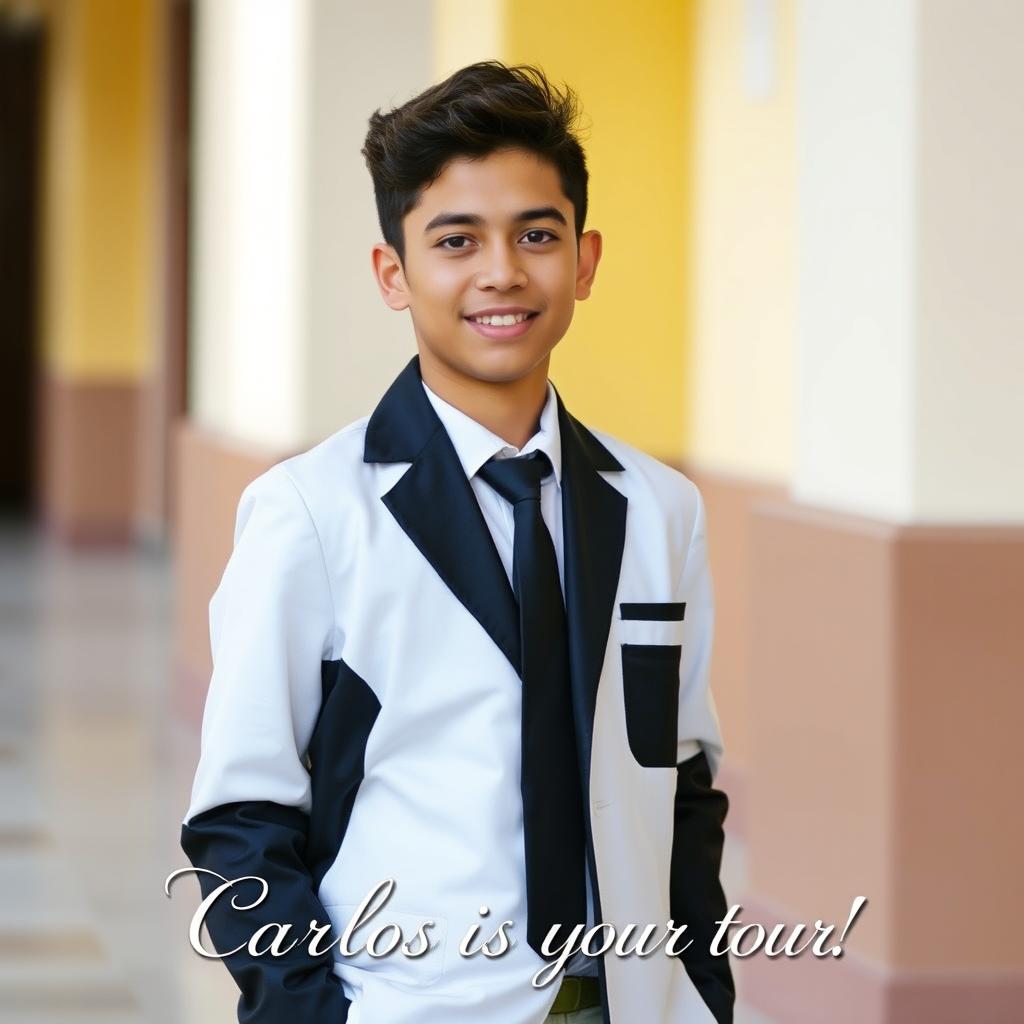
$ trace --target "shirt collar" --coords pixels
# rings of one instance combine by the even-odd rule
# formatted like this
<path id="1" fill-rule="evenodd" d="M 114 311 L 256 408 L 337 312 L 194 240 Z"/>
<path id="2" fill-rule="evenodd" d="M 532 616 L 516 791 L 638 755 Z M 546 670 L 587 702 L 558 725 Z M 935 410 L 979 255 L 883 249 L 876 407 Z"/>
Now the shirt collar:
<path id="1" fill-rule="evenodd" d="M 547 455 L 552 465 L 554 478 L 559 487 L 561 483 L 561 445 L 555 391 L 549 379 L 546 383 L 546 399 L 539 420 L 539 428 L 519 450 L 471 417 L 434 393 L 421 378 L 421 383 L 428 398 L 446 430 L 468 478 L 472 478 L 491 457 L 512 457 L 539 450 Z"/>

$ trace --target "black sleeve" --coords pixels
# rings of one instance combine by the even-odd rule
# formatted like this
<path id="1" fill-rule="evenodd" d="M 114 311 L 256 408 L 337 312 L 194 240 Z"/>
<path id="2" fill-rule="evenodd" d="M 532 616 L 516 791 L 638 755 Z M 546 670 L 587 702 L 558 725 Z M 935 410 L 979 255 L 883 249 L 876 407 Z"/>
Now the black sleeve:
<path id="1" fill-rule="evenodd" d="M 300 809 L 265 801 L 228 803 L 202 812 L 181 826 L 181 845 L 194 867 L 211 870 L 229 880 L 254 875 L 266 880 L 270 889 L 261 903 L 246 912 L 232 908 L 232 899 L 242 906 L 252 905 L 264 889 L 258 881 L 241 882 L 222 893 L 203 918 L 217 953 L 245 945 L 260 926 L 272 922 L 293 926 L 280 944 L 283 949 L 295 943 L 293 950 L 279 957 L 267 952 L 254 957 L 244 948 L 222 959 L 241 991 L 238 1007 L 239 1024 L 342 1024 L 347 1020 L 350 1003 L 332 969 L 333 955 L 329 949 L 314 958 L 309 951 L 309 938 L 302 942 L 314 918 L 319 926 L 331 922 L 314 890 L 313 882 L 303 860 L 309 818 Z M 198 876 L 204 899 L 224 882 L 202 871 Z M 278 931 L 272 928 L 258 946 L 265 950 Z M 328 933 L 318 945 L 327 946 L 335 936 Z"/>
<path id="2" fill-rule="evenodd" d="M 712 778 L 705 752 L 701 752 L 678 764 L 670 881 L 670 911 L 674 924 L 687 924 L 685 936 L 693 941 L 680 955 L 691 979 L 719 1024 L 732 1024 L 735 998 L 735 989 L 727 952 L 714 956 L 710 953 L 711 942 L 728 909 L 719 876 L 724 838 L 723 824 L 728 810 L 728 799 L 725 793 L 712 787 Z"/>
<path id="3" fill-rule="evenodd" d="M 322 665 L 331 652 L 335 619 L 326 562 L 309 508 L 283 463 L 249 483 L 239 501 L 232 552 L 210 604 L 210 631 L 213 668 L 204 708 L 200 754 L 189 807 L 181 820 L 181 846 L 194 867 L 217 874 L 197 873 L 204 899 L 224 882 L 252 875 L 269 886 L 265 899 L 248 911 L 234 908 L 251 906 L 264 889 L 259 880 L 240 883 L 223 892 L 204 917 L 210 938 L 218 954 L 243 947 L 222 959 L 241 990 L 237 1019 L 244 1024 L 338 1024 L 348 1019 L 349 1003 L 333 966 L 333 950 L 311 958 L 306 935 L 314 918 L 319 926 L 330 924 L 308 864 L 309 813 L 314 805 L 307 751 L 323 703 Z M 244 946 L 261 926 L 273 923 L 292 926 L 278 945 L 295 947 L 282 955 L 251 955 Z M 278 930 L 270 929 L 258 949 L 269 947 Z M 336 935 L 325 933 L 319 945 L 328 947 Z"/>

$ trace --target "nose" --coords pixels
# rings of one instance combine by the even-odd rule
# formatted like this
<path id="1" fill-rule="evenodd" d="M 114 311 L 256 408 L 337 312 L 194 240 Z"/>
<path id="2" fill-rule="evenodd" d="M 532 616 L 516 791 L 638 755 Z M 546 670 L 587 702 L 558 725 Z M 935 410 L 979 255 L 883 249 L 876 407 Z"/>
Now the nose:
<path id="1" fill-rule="evenodd" d="M 496 244 L 487 247 L 485 256 L 476 278 L 476 286 L 481 289 L 492 289 L 502 291 L 527 284 L 527 277 L 520 261 L 521 254 L 515 245 Z"/>

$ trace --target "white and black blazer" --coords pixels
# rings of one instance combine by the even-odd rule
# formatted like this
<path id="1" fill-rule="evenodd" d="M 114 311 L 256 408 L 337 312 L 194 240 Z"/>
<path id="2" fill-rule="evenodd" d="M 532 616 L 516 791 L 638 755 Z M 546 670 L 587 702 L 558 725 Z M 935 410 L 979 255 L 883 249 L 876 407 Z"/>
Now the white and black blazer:
<path id="1" fill-rule="evenodd" d="M 301 941 L 282 957 L 239 950 L 224 960 L 241 989 L 238 1020 L 255 1024 L 541 1024 L 559 986 L 531 984 L 546 962 L 527 944 L 519 748 L 493 740 L 520 708 L 516 605 L 506 573 L 453 445 L 422 387 L 418 357 L 412 358 L 373 411 L 308 451 L 273 467 L 248 485 L 239 503 L 232 554 L 209 608 L 214 667 L 203 719 L 201 755 L 180 839 L 207 897 L 223 879 L 258 875 L 269 887 L 261 903 L 259 882 L 240 883 L 212 905 L 204 920 L 217 951 L 235 950 L 266 922 L 292 923 L 291 942 L 306 937 L 311 921 L 333 927 L 324 944 L 341 935 L 367 894 L 393 878 L 392 894 L 341 955 L 337 944 L 315 957 Z M 621 935 L 628 925 L 686 924 L 690 945 L 678 956 L 604 953 L 597 961 L 605 1024 L 721 1024 L 732 1020 L 734 989 L 728 959 L 709 955 L 710 940 L 727 908 L 719 877 L 727 797 L 713 786 L 723 747 L 708 679 L 714 615 L 702 500 L 686 476 L 609 435 L 583 427 L 557 399 L 562 456 L 564 575 L 577 738 L 585 796 L 588 864 L 596 917 Z M 512 947 L 499 956 L 461 955 L 460 943 L 478 925 L 477 947 L 505 920 Z M 376 948 L 400 931 L 407 950 L 374 957 L 364 941 L 387 925 Z"/>

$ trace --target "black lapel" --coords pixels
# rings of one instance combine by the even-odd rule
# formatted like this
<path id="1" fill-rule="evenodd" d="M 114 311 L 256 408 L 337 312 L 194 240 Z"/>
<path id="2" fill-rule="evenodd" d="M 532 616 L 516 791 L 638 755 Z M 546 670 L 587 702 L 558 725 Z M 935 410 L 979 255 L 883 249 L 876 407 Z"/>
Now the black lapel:
<path id="1" fill-rule="evenodd" d="M 591 757 L 596 696 L 618 584 L 625 538 L 627 498 L 599 475 L 599 471 L 623 471 L 623 467 L 599 441 L 565 409 L 556 388 L 562 453 L 562 488 L 564 569 L 574 711 L 587 835 L 587 857 L 592 886 L 595 922 L 602 922 L 601 889 L 594 850 L 590 795 Z M 611 1024 L 604 956 L 597 961 L 603 1020 Z"/>
<path id="2" fill-rule="evenodd" d="M 624 546 L 627 503 L 625 496 L 601 477 L 599 471 L 623 471 L 623 467 L 589 430 L 567 412 L 556 389 L 562 452 L 562 498 L 565 589 L 575 719 L 585 794 L 589 793 L 591 750 L 597 689 L 607 643 Z"/>
<path id="3" fill-rule="evenodd" d="M 418 356 L 414 356 L 389 388 L 367 422 L 363 462 L 412 462 L 410 467 L 382 499 L 392 515 L 456 597 L 481 624 L 518 673 L 520 669 L 518 613 L 512 589 L 476 498 L 450 439 L 422 387 Z"/>

